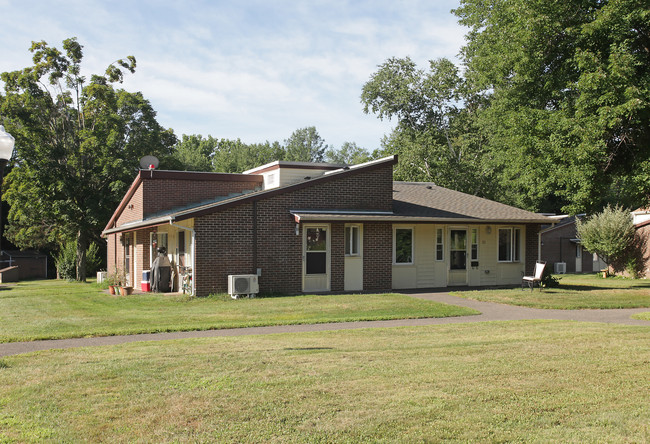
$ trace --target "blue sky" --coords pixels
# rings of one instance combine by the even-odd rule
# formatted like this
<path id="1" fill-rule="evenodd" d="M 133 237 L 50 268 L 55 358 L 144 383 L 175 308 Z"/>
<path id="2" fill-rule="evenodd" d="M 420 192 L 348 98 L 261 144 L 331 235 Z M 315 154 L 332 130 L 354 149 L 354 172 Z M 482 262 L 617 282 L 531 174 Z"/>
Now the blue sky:
<path id="1" fill-rule="evenodd" d="M 85 74 L 100 73 L 114 60 L 130 55 L 136 56 L 138 66 L 135 74 L 127 76 L 123 87 L 130 91 L 142 91 L 158 113 L 158 121 L 178 134 L 200 134 L 223 138 L 241 138 L 243 142 L 285 141 L 295 129 L 314 125 L 326 143 L 337 148 L 346 140 L 371 150 L 378 147 L 383 136 L 391 131 L 393 124 L 363 113 L 359 98 L 362 86 L 387 58 L 410 56 L 422 68 L 427 68 L 427 60 L 443 57 L 455 59 L 462 44 L 465 29 L 459 26 L 450 10 L 458 6 L 458 0 L 297 1 L 267 0 L 210 1 L 206 0 L 184 1 L 0 0 L 2 55 L 0 59 L 0 72 L 19 69 L 29 65 L 32 59 L 28 49 L 32 40 L 43 40 L 59 48 L 63 39 L 75 36 L 84 47 Z"/>

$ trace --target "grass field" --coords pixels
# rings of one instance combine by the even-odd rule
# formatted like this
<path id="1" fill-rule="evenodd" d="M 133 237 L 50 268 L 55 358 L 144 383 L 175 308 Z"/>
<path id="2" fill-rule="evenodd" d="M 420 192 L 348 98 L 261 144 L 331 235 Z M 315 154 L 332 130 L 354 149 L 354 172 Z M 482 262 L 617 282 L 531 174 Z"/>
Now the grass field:
<path id="1" fill-rule="evenodd" d="M 181 295 L 148 294 L 125 296 L 112 296 L 104 292 L 95 284 L 83 284 L 49 280 L 0 285 L 0 342 L 158 332 L 260 326 L 372 320 L 455 316 L 477 314 L 474 310 L 421 300 L 398 294 L 328 295 L 314 295 L 235 300 L 225 297 L 191 298 Z"/>
<path id="2" fill-rule="evenodd" d="M 470 299 L 536 308 L 557 309 L 604 309 L 650 307 L 650 280 L 645 279 L 603 278 L 595 274 L 572 275 L 557 275 L 561 282 L 558 288 L 545 288 L 541 293 L 537 287 L 533 292 L 519 288 L 454 292 L 453 294 Z"/>
<path id="3" fill-rule="evenodd" d="M 124 344 L 119 346 L 51 351 L 0 359 L 0 442 L 441 442 L 650 442 L 650 377 L 650 328 L 551 321 L 527 321 L 256 336 Z"/>

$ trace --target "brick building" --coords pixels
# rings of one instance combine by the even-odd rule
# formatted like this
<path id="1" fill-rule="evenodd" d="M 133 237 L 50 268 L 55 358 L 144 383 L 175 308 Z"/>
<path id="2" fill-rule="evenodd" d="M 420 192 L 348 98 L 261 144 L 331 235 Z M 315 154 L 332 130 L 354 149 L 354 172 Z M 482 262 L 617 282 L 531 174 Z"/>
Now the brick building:
<path id="1" fill-rule="evenodd" d="M 542 260 L 546 261 L 555 273 L 589 273 L 598 271 L 606 267 L 603 261 L 593 254 L 584 249 L 577 234 L 576 223 L 576 217 L 584 217 L 584 215 L 577 216 L 552 216 L 556 224 L 541 230 L 541 256 Z"/>
<path id="2" fill-rule="evenodd" d="M 178 290 L 183 272 L 192 270 L 193 293 L 200 296 L 227 291 L 228 274 L 253 274 L 258 276 L 260 292 L 298 293 L 303 292 L 380 291 L 394 289 L 519 284 L 524 274 L 531 274 L 538 258 L 540 225 L 551 220 L 537 214 L 426 183 L 393 182 L 392 175 L 398 157 L 392 156 L 358 165 L 346 166 L 319 163 L 275 162 L 238 174 L 141 170 L 102 234 L 108 239 L 108 270 L 124 269 L 135 287 L 143 271 L 150 268 L 156 248 L 165 246 L 175 274 L 173 288 Z"/>

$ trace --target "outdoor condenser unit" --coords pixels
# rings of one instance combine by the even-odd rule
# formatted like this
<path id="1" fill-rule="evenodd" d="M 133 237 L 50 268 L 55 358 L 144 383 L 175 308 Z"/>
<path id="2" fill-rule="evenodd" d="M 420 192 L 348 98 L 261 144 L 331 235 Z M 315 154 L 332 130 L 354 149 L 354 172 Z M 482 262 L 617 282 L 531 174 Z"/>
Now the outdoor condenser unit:
<path id="1" fill-rule="evenodd" d="M 258 277 L 257 275 L 250 274 L 248 275 L 228 275 L 228 292 L 234 300 L 240 296 L 247 295 L 248 297 L 252 297 L 259 292 Z"/>
<path id="2" fill-rule="evenodd" d="M 557 274 L 565 274 L 566 272 L 566 263 L 564 262 L 558 262 L 554 263 L 554 273 Z"/>

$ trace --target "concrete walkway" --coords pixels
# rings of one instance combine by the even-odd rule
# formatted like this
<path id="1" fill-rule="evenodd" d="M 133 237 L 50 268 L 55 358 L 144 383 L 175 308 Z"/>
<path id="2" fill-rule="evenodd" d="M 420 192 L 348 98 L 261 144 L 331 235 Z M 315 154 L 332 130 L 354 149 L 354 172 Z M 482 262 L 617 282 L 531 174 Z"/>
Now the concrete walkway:
<path id="1" fill-rule="evenodd" d="M 564 320 L 650 326 L 650 321 L 629 319 L 634 314 L 650 311 L 650 308 L 589 310 L 553 310 L 529 308 L 470 300 L 450 295 L 445 292 L 435 292 L 431 293 L 410 293 L 412 297 L 477 309 L 482 315 L 439 318 L 411 319 L 313 324 L 277 326 L 178 332 L 85 338 L 6 343 L 0 343 L 0 357 L 44 350 L 96 346 L 114 345 L 132 342 L 169 340 L 191 338 L 220 337 L 304 332 L 344 330 L 352 329 L 434 325 L 475 322 L 525 320 Z"/>

